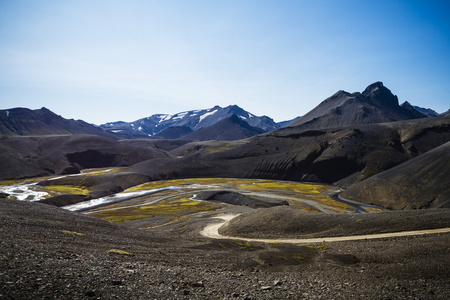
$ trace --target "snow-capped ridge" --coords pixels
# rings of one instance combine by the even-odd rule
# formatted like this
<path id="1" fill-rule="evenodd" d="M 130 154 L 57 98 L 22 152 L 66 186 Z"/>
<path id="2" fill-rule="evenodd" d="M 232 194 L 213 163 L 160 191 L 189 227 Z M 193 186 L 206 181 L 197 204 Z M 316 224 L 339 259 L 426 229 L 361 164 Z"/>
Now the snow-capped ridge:
<path id="1" fill-rule="evenodd" d="M 179 126 L 188 127 L 194 131 L 203 128 L 211 126 L 218 122 L 235 114 L 250 125 L 261 129 L 265 132 L 271 131 L 280 128 L 271 118 L 264 116 L 256 116 L 236 105 L 231 105 L 223 108 L 217 105 L 207 109 L 200 109 L 181 112 L 174 114 L 156 114 L 131 122 L 109 122 L 99 126 L 107 131 L 116 131 L 121 130 L 120 132 L 124 134 L 135 135 L 141 135 L 152 136 L 157 134 L 169 127 Z"/>

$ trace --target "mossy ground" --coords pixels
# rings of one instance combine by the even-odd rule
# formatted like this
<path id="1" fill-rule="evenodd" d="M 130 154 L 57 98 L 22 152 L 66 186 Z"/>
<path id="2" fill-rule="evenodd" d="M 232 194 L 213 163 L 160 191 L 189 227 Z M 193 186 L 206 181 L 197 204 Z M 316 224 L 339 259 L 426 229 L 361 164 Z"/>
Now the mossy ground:
<path id="1" fill-rule="evenodd" d="M 183 197 L 176 199 L 172 199 L 148 205 L 144 205 L 135 207 L 128 207 L 112 209 L 92 213 L 91 215 L 97 217 L 116 223 L 120 223 L 138 220 L 155 218 L 161 216 L 168 217 L 172 220 L 177 220 L 184 216 L 194 213 L 208 211 L 217 209 L 218 205 L 213 203 L 190 200 L 190 199 Z"/>
<path id="2" fill-rule="evenodd" d="M 89 190 L 85 187 L 80 186 L 60 185 L 47 185 L 49 186 L 45 186 L 44 190 L 55 192 L 62 194 L 70 194 L 83 195 L 87 195 L 89 194 Z"/>
<path id="3" fill-rule="evenodd" d="M 175 221 L 185 221 L 191 219 L 190 215 L 195 213 L 218 210 L 225 205 L 215 202 L 198 202 L 194 196 L 197 191 L 211 189 L 230 189 L 250 193 L 265 193 L 272 197 L 276 197 L 280 200 L 285 200 L 293 207 L 310 212 L 321 213 L 303 200 L 314 201 L 327 210 L 334 213 L 351 212 L 356 211 L 351 206 L 336 200 L 324 193 L 330 186 L 319 184 L 292 182 L 274 180 L 223 178 L 192 178 L 173 180 L 148 182 L 127 189 L 123 192 L 131 192 L 160 189 L 149 195 L 139 196 L 123 201 L 98 208 L 90 212 L 91 215 L 116 223 L 120 223 L 146 219 L 159 218 L 159 221 L 153 224 L 147 224 L 142 226 L 147 227 Z M 48 192 L 48 197 L 63 194 L 89 195 L 91 186 L 95 176 L 120 171 L 120 168 L 105 168 L 101 169 L 85 169 L 80 176 L 71 177 L 70 180 L 60 179 L 51 182 L 46 186 L 35 186 L 40 190 Z M 50 178 L 48 177 L 31 179 L 23 182 L 30 183 Z M 377 212 L 381 209 L 369 207 L 368 212 Z M 6 185 L 19 183 L 16 181 L 1 182 Z"/>
<path id="4" fill-rule="evenodd" d="M 268 180 L 248 179 L 222 178 L 194 178 L 190 179 L 167 180 L 150 182 L 142 184 L 126 189 L 125 192 L 131 192 L 143 190 L 155 189 L 176 186 L 180 187 L 190 185 L 196 185 L 194 184 L 203 185 L 217 185 L 217 187 L 230 187 L 249 186 L 258 182 L 268 182 Z"/>

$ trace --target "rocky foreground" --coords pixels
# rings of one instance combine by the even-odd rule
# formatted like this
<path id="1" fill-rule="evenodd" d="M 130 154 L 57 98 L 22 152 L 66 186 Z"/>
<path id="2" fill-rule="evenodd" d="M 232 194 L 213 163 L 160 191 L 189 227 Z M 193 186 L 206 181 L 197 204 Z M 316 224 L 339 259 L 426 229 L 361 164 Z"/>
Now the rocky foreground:
<path id="1" fill-rule="evenodd" d="M 197 232 L 207 224 L 214 221 L 207 215 L 202 218 L 168 226 L 144 230 L 129 228 L 43 204 L 30 203 L 1 199 L 0 207 L 0 299 L 317 299 L 450 299 L 449 248 L 450 234 L 442 234 L 377 240 L 304 245 L 260 244 L 229 240 L 211 240 L 201 237 Z M 370 226 L 362 222 L 358 222 L 362 226 Z"/>

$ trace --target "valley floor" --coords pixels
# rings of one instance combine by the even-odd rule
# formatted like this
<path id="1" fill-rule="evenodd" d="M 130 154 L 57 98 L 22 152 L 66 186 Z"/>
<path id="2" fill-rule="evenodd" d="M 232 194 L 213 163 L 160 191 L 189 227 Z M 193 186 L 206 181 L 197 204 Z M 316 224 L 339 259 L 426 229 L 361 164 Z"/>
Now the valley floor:
<path id="1" fill-rule="evenodd" d="M 450 233 L 343 242 L 317 243 L 305 245 L 291 245 L 279 243 L 262 243 L 233 240 L 208 239 L 199 234 L 200 230 L 213 222 L 210 218 L 217 213 L 205 213 L 204 217 L 193 219 L 182 224 L 175 223 L 150 229 L 140 230 L 108 222 L 78 213 L 73 213 L 47 205 L 2 199 L 0 205 L 0 299 L 319 299 L 450 299 L 449 249 Z M 224 208 L 220 213 L 237 213 L 235 208 Z M 423 214 L 435 214 L 432 210 Z M 420 217 L 414 221 L 420 222 Z"/>

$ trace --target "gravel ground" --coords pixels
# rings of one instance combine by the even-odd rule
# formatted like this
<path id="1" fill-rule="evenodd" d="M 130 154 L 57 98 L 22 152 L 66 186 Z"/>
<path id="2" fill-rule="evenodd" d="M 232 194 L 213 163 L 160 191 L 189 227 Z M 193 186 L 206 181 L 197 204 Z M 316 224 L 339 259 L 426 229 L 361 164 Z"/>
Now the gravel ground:
<path id="1" fill-rule="evenodd" d="M 199 229 L 213 221 L 208 218 L 192 220 L 183 224 L 175 224 L 150 230 L 140 230 L 110 223 L 77 213 L 73 213 L 42 204 L 22 202 L 2 199 L 0 203 L 0 299 L 352 299 L 450 299 L 449 248 L 450 234 L 444 234 L 364 241 L 305 245 L 264 244 L 202 238 L 198 233 Z M 113 249 L 127 252 L 116 253 Z"/>

